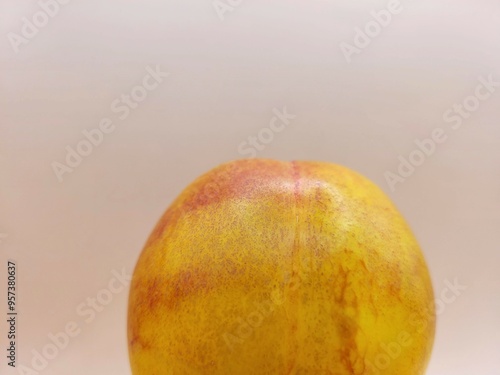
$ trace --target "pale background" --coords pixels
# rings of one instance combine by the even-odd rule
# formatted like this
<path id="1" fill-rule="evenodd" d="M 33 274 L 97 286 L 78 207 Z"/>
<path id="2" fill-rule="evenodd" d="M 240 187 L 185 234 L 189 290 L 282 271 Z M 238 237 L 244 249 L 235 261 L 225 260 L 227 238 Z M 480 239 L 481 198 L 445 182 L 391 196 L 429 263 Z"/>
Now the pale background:
<path id="1" fill-rule="evenodd" d="M 40 351 L 48 342 L 47 334 L 63 330 L 68 321 L 76 321 L 83 331 L 40 374 L 130 374 L 126 343 L 126 291 L 120 292 L 88 325 L 74 309 L 106 287 L 115 269 L 130 272 L 152 227 L 171 201 L 197 176 L 224 161 L 241 158 L 238 145 L 268 126 L 274 108 L 286 108 L 298 117 L 257 155 L 261 158 L 320 160 L 339 163 L 360 171 L 380 185 L 397 204 L 418 236 L 432 272 L 437 298 L 448 280 L 457 279 L 468 288 L 440 314 L 435 347 L 428 375 L 500 375 L 500 237 L 500 88 L 455 131 L 443 119 L 443 113 L 473 93 L 479 76 L 494 75 L 500 82 L 500 3 L 496 1 L 456 1 L 434 0 L 402 1 L 404 10 L 348 65 L 338 45 L 343 41 L 352 43 L 356 27 L 363 28 L 371 18 L 370 11 L 386 8 L 386 1 L 308 0 L 245 0 L 221 21 L 209 0 L 159 0 L 131 1 L 74 0 L 65 6 L 16 55 L 6 34 L 20 31 L 23 17 L 31 18 L 40 8 L 34 1 L 4 0 L 0 1 L 0 263 L 2 312 L 5 308 L 5 266 L 7 257 L 18 261 L 19 334 L 18 363 L 30 365 L 33 349 Z M 449 139 L 408 178 L 391 192 L 383 174 L 398 169 L 398 155 L 408 156 L 415 148 L 414 140 L 428 137 L 436 126 L 445 129 Z M 67 146 L 75 147 L 83 139 L 82 130 L 96 128 L 103 117 L 113 118 L 116 129 L 59 184 L 50 163 L 64 161 Z M 158 65 L 172 74 L 121 122 L 109 107 L 111 102 L 140 84 L 148 66 Z M 1 353 L 6 345 L 5 320 L 2 316 Z M 2 354 L 0 372 L 7 375 L 18 373 L 7 368 Z"/>

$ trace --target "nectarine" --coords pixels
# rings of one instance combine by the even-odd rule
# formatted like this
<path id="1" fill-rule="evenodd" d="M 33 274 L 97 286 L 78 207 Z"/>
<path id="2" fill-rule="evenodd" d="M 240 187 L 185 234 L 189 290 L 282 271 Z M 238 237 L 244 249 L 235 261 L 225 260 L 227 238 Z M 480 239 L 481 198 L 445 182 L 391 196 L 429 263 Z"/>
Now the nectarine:
<path id="1" fill-rule="evenodd" d="M 152 232 L 138 261 L 131 284 L 128 321 L 129 350 L 133 375 L 199 374 L 258 375 L 312 374 L 351 375 L 423 375 L 428 362 L 434 338 L 435 318 L 432 287 L 426 264 L 415 238 L 401 215 L 382 191 L 367 179 L 343 166 L 320 162 L 286 162 L 253 159 L 236 161 L 222 165 L 197 179 L 171 205 Z"/>

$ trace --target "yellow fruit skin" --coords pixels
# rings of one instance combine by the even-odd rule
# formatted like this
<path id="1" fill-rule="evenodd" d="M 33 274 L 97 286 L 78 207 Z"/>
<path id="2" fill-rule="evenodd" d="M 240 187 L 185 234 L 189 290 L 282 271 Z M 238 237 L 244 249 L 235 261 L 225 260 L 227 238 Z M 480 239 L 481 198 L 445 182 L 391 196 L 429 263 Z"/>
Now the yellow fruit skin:
<path id="1" fill-rule="evenodd" d="M 134 271 L 129 300 L 128 330 L 130 359 L 133 375 L 201 374 L 258 375 L 312 374 L 351 375 L 423 375 L 428 362 L 434 338 L 435 318 L 433 291 L 425 261 L 414 237 L 401 215 L 379 188 L 362 176 L 344 167 L 322 162 L 286 162 L 254 159 L 235 161 L 218 167 L 199 178 L 178 197 L 160 220 L 147 242 Z"/>

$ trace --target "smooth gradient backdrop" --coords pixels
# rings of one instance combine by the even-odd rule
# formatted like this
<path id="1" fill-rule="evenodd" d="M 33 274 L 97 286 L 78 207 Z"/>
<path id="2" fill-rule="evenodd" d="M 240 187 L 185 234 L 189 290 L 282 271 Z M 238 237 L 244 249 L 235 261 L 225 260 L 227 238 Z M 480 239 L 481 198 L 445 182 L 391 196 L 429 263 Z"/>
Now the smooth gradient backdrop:
<path id="1" fill-rule="evenodd" d="M 402 0 L 398 5 L 388 1 L 308 0 L 177 0 L 113 1 L 91 0 L 53 1 L 1 0 L 0 13 L 0 312 L 6 311 L 6 261 L 13 258 L 18 264 L 18 365 L 32 366 L 33 350 L 41 353 L 58 333 L 75 324 L 77 332 L 65 348 L 53 354 L 37 373 L 47 375 L 129 374 L 126 336 L 127 274 L 131 274 L 143 244 L 160 215 L 189 182 L 221 162 L 252 156 L 289 160 L 319 160 L 343 164 L 366 175 L 380 185 L 395 202 L 414 229 L 428 261 L 440 307 L 436 343 L 427 375 L 500 375 L 500 247 L 500 3 L 495 0 Z M 0 317 L 0 374 L 20 374 L 6 365 L 6 315 Z M 286 108 L 291 117 L 279 132 L 269 127 L 271 119 Z M 106 306 L 89 307 L 89 298 L 107 302 Z M 450 282 L 465 286 L 450 295 Z M 390 19 L 374 14 L 391 8 Z M 440 143 L 423 141 L 439 133 Z M 418 144 L 427 144 L 427 154 L 420 153 Z M 84 140 L 92 136 L 96 145 Z"/>

